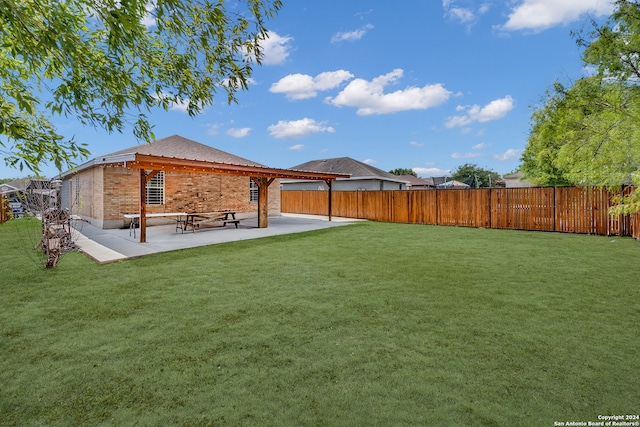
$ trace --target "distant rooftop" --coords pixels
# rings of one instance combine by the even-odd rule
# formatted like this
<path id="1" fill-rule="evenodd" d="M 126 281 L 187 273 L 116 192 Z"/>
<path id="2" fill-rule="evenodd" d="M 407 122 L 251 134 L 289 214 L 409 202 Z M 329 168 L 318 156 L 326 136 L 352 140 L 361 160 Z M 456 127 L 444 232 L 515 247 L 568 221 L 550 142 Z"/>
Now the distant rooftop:
<path id="1" fill-rule="evenodd" d="M 317 172 L 330 173 L 351 174 L 351 179 L 366 178 L 376 178 L 399 182 L 406 182 L 406 180 L 383 170 L 348 157 L 314 160 L 292 167 L 291 169 Z"/>

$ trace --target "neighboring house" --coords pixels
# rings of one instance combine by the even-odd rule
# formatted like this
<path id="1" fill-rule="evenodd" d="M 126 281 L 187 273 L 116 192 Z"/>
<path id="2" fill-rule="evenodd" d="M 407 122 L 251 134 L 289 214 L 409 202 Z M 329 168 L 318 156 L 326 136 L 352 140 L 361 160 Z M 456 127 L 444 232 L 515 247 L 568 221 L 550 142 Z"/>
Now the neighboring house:
<path id="1" fill-rule="evenodd" d="M 19 179 L 21 180 L 16 180 L 5 183 L 0 185 L 0 194 L 8 198 L 19 197 L 25 192 L 27 183 L 28 183 L 28 179 Z"/>
<path id="2" fill-rule="evenodd" d="M 296 170 L 319 172 L 324 173 L 336 173 L 350 175 L 350 178 L 338 178 L 332 185 L 332 190 L 339 191 L 378 190 L 405 190 L 410 182 L 400 177 L 367 164 L 347 157 L 317 160 L 310 161 L 290 168 Z M 314 181 L 281 179 L 281 186 L 282 190 L 328 190 L 327 183 L 320 181 Z"/>
<path id="3" fill-rule="evenodd" d="M 437 185 L 436 188 L 439 189 L 462 189 L 469 188 L 471 187 L 467 184 L 456 180 L 452 180 L 450 181 L 446 181 Z"/>
<path id="4" fill-rule="evenodd" d="M 9 199 L 9 204 L 12 209 L 14 216 L 20 216 L 25 210 L 35 214 L 55 204 L 56 196 L 55 190 L 50 188 L 50 181 L 45 179 L 27 178 L 23 178 L 0 184 L 0 193 Z"/>
<path id="5" fill-rule="evenodd" d="M 398 177 L 407 181 L 408 181 L 407 190 L 417 190 L 434 189 L 435 185 L 433 179 L 434 178 L 419 178 L 412 175 L 399 175 Z"/>
<path id="6" fill-rule="evenodd" d="M 61 200 L 64 207 L 100 228 L 118 228 L 126 226 L 123 214 L 140 213 L 140 170 L 127 167 L 127 160 L 134 155 L 160 156 L 165 159 L 188 160 L 252 167 L 264 167 L 257 163 L 182 137 L 175 135 L 146 144 L 142 144 L 96 158 L 62 174 Z M 237 212 L 241 217 L 258 211 L 258 186 L 247 176 L 208 173 L 180 172 L 177 166 L 174 170 L 165 170 L 157 173 L 146 183 L 146 213 L 188 212 L 210 212 L 228 209 Z M 268 210 L 270 214 L 280 214 L 280 191 L 273 191 L 268 199 Z M 273 188 L 279 188 L 276 181 Z"/>
<path id="7" fill-rule="evenodd" d="M 442 177 L 435 177 L 423 178 L 427 180 L 428 180 L 433 187 L 433 188 L 437 188 L 437 186 L 446 182 L 448 178 L 449 177 L 444 176 Z"/>
<path id="8" fill-rule="evenodd" d="M 7 208 L 11 210 L 13 217 L 18 217 L 23 214 L 24 208 L 21 201 L 26 190 L 26 186 L 28 182 L 28 179 L 21 179 L 5 183 L 0 185 L 0 200 L 7 199 Z M 1 206 L 0 209 L 4 209 Z"/>
<path id="9" fill-rule="evenodd" d="M 499 187 L 510 188 L 523 188 L 534 187 L 536 185 L 524 179 L 524 173 L 520 172 L 515 173 L 503 176 L 504 177 L 495 184 Z"/>

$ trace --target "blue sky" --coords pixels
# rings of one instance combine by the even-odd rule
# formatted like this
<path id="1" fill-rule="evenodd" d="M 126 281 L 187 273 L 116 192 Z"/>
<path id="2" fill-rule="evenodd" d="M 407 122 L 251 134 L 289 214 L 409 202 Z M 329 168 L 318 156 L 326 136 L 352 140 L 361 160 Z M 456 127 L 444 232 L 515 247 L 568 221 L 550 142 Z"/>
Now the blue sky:
<path id="1" fill-rule="evenodd" d="M 585 75 L 578 48 L 569 31 L 589 28 L 589 18 L 605 19 L 613 9 L 609 0 L 414 0 L 372 2 L 363 0 L 286 0 L 280 13 L 268 23 L 270 34 L 262 67 L 256 68 L 248 91 L 238 94 L 238 105 L 227 105 L 223 95 L 199 117 L 191 119 L 178 104 L 167 112 L 159 110 L 151 115 L 157 138 L 177 134 L 272 167 L 288 168 L 315 159 L 349 156 L 385 170 L 410 167 L 421 176 L 442 176 L 468 161 L 504 174 L 516 169 L 527 140 L 532 109 L 555 81 L 568 83 Z M 137 144 L 132 134 L 108 134 L 84 128 L 70 119 L 55 119 L 59 132 L 87 143 L 94 157 Z M 46 167 L 44 173 L 52 177 L 56 170 Z M 17 175 L 11 170 L 0 175 Z"/>

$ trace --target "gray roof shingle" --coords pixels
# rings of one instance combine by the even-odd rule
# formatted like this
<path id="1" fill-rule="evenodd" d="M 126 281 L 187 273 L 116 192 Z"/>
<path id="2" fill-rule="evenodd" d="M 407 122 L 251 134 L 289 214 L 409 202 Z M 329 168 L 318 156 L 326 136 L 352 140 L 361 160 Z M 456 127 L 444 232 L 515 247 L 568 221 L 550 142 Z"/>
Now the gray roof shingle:
<path id="1" fill-rule="evenodd" d="M 197 160 L 238 165 L 253 166 L 265 166 L 244 158 L 225 152 L 178 135 L 173 135 L 168 137 L 157 140 L 147 144 L 142 144 L 102 156 L 98 156 L 98 158 L 105 158 L 125 154 L 141 154 L 191 160 Z"/>
<path id="2" fill-rule="evenodd" d="M 351 178 L 364 177 L 377 177 L 397 181 L 402 179 L 397 176 L 385 171 L 367 164 L 348 157 L 343 157 L 339 158 L 313 160 L 293 167 L 290 169 L 319 172 L 330 173 L 350 174 Z"/>

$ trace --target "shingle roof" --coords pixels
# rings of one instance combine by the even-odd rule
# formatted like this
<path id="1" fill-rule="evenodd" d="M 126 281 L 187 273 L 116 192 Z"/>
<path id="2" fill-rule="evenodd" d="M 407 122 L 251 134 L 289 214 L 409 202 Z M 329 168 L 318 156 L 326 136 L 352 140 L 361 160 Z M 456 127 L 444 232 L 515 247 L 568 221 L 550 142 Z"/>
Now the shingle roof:
<path id="1" fill-rule="evenodd" d="M 28 185 L 31 180 L 31 178 L 21 178 L 5 183 L 5 184 L 14 188 L 21 191 L 26 191 Z"/>
<path id="2" fill-rule="evenodd" d="M 250 166 L 264 166 L 249 160 L 214 148 L 186 138 L 178 135 L 175 135 L 157 140 L 147 144 L 141 144 L 122 150 L 102 156 L 98 156 L 98 158 L 103 158 L 125 154 L 142 154 L 191 160 L 196 160 Z"/>
<path id="3" fill-rule="evenodd" d="M 411 186 L 433 186 L 433 180 L 432 180 L 421 178 L 416 177 L 412 175 L 399 175 L 398 177 L 409 182 Z"/>
<path id="4" fill-rule="evenodd" d="M 351 179 L 365 177 L 373 177 L 384 178 L 388 180 L 399 181 L 404 181 L 401 178 L 388 172 L 348 157 L 343 157 L 339 158 L 313 160 L 293 167 L 290 169 L 329 173 L 351 174 Z"/>

